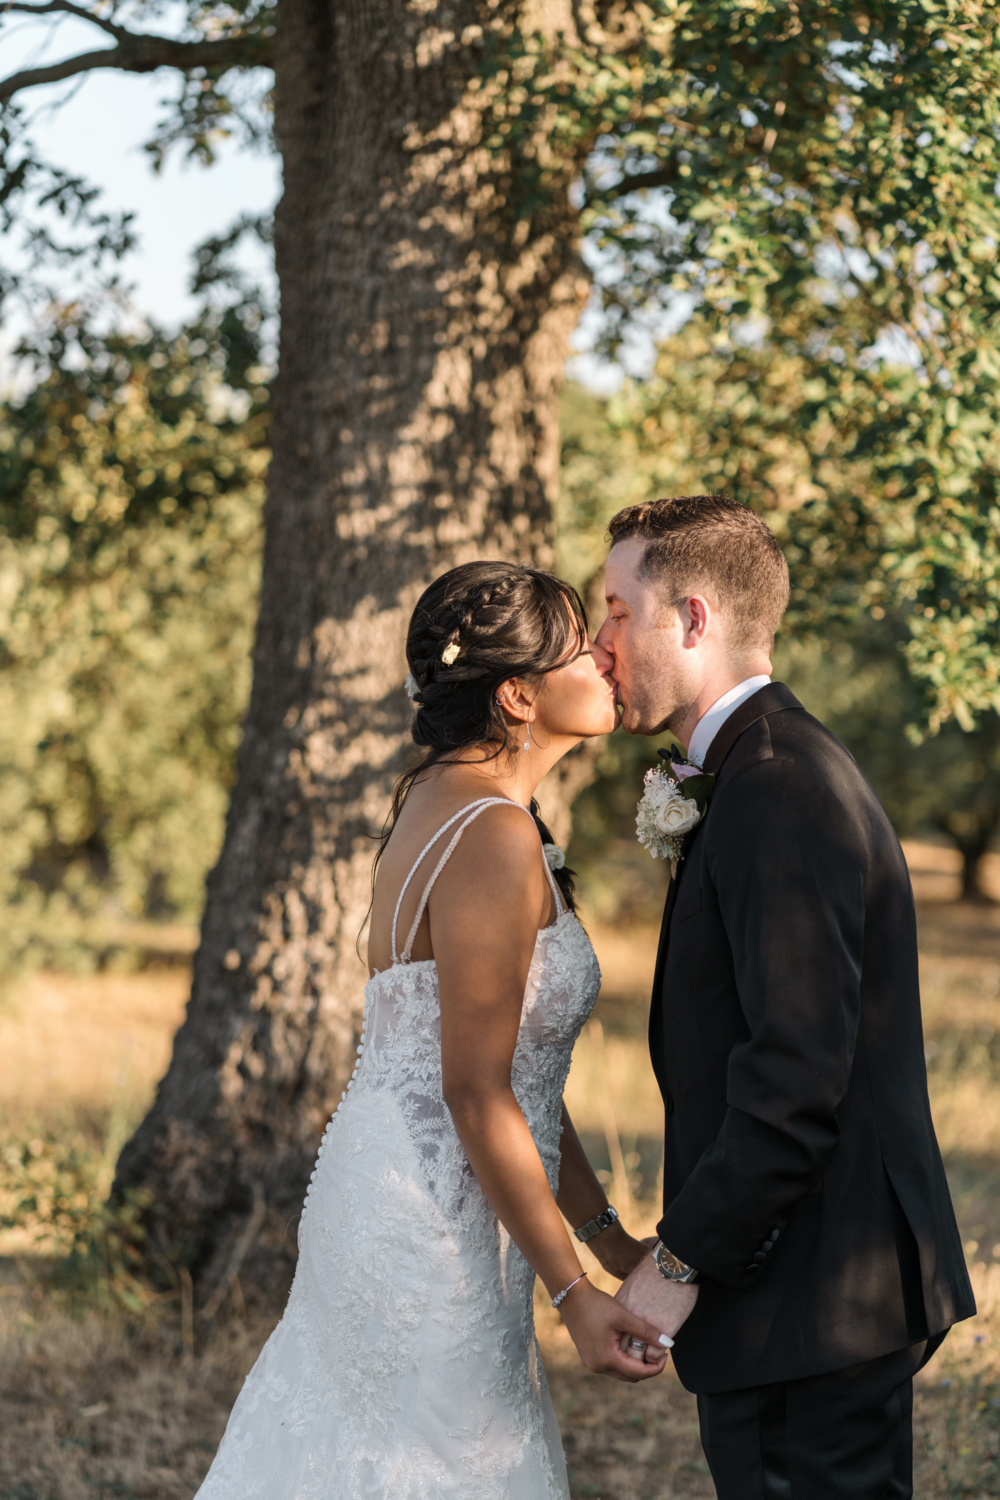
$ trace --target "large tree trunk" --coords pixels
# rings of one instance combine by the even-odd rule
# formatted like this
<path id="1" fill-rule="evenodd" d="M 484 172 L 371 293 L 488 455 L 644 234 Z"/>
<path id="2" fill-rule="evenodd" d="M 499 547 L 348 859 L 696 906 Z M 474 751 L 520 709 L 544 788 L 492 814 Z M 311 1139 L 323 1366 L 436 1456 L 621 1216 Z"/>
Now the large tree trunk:
<path id="1" fill-rule="evenodd" d="M 382 824 L 392 781 L 405 764 L 410 710 L 403 692 L 405 624 L 415 599 L 430 579 L 460 561 L 483 555 L 550 562 L 550 503 L 557 474 L 557 393 L 568 340 L 585 292 L 569 190 L 573 163 L 556 172 L 546 208 L 521 216 L 510 176 L 479 142 L 483 29 L 519 8 L 472 0 L 415 5 L 404 0 L 282 0 L 276 66 L 276 124 L 284 162 L 284 191 L 275 226 L 282 320 L 264 570 L 252 694 L 223 852 L 211 878 L 189 1009 L 152 1110 L 121 1156 L 116 1188 L 144 1188 L 154 1195 L 148 1219 L 153 1254 L 191 1271 L 198 1305 L 214 1305 L 241 1264 L 243 1283 L 279 1294 L 293 1261 L 297 1218 L 317 1142 L 353 1064 L 365 972 L 354 948 L 369 900 L 373 832 Z M 571 28 L 571 5 L 553 0 L 543 22 Z"/>

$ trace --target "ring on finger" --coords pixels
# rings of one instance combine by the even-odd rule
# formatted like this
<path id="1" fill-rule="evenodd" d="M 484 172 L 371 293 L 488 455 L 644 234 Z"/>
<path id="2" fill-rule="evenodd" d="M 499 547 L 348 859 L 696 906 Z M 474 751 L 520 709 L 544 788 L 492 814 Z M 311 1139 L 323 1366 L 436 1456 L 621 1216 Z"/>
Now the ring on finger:
<path id="1" fill-rule="evenodd" d="M 633 1337 L 629 1339 L 628 1347 L 630 1351 L 634 1353 L 639 1357 L 644 1355 L 647 1348 L 647 1343 L 637 1338 Z"/>

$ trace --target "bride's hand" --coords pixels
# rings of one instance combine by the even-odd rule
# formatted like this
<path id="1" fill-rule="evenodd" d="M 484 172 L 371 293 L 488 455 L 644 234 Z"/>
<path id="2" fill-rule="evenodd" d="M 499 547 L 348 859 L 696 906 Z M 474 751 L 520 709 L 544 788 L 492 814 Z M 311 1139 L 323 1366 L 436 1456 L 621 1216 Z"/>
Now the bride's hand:
<path id="1" fill-rule="evenodd" d="M 619 1220 L 588 1243 L 588 1249 L 598 1260 L 604 1270 L 620 1281 L 624 1281 L 648 1253 L 647 1243 L 630 1236 Z"/>
<path id="2" fill-rule="evenodd" d="M 560 1310 L 583 1364 L 588 1370 L 624 1381 L 634 1383 L 662 1372 L 668 1356 L 667 1348 L 662 1349 L 662 1357 L 654 1361 L 651 1356 L 658 1347 L 660 1330 L 628 1311 L 622 1304 L 590 1284 L 589 1280 L 582 1280 L 570 1292 Z M 622 1350 L 623 1335 L 640 1340 L 645 1348 L 634 1354 Z M 650 1351 L 647 1363 L 646 1347 Z"/>

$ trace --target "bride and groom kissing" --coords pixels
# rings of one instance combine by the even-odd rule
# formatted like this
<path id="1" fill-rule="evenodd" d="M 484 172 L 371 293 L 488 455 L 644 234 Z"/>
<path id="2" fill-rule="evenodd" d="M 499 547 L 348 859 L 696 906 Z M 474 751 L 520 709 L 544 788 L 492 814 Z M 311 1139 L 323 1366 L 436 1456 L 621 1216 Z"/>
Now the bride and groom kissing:
<path id="1" fill-rule="evenodd" d="M 912 1494 L 912 1376 L 974 1305 L 928 1105 L 919 1003 L 915 917 L 906 863 L 883 809 L 847 751 L 771 674 L 771 645 L 788 599 L 788 569 L 773 534 L 751 511 L 722 497 L 699 495 L 628 508 L 611 521 L 606 618 L 593 640 L 576 591 L 553 575 L 508 563 L 468 563 L 437 579 L 415 606 L 406 643 L 419 763 L 399 780 L 376 866 L 358 1067 L 323 1138 L 299 1227 L 299 1262 L 286 1310 L 241 1391 L 199 1500 L 566 1500 L 570 1487 L 533 1331 L 535 1276 L 547 1287 L 587 1369 L 629 1382 L 656 1377 L 672 1353 L 682 1383 L 697 1396 L 703 1446 L 720 1500 L 896 1500 Z M 620 725 L 628 734 L 671 734 L 687 750 L 671 794 L 698 812 L 662 822 L 675 854 L 653 980 L 649 1053 L 665 1106 L 664 1208 L 655 1243 L 633 1239 L 608 1203 L 561 1101 L 574 1042 L 596 999 L 601 973 L 574 908 L 572 879 L 533 803 L 537 784 L 571 747 Z M 581 1239 L 622 1286 L 612 1298 L 589 1281 L 576 1251 Z"/>

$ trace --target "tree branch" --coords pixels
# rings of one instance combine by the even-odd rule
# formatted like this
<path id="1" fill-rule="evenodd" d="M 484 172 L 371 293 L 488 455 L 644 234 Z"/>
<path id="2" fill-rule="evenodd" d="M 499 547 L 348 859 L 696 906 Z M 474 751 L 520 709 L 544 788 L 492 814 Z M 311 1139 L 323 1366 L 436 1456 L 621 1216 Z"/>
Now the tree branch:
<path id="1" fill-rule="evenodd" d="M 100 68 L 112 68 L 135 73 L 148 73 L 162 67 L 171 67 L 184 71 L 199 68 L 215 71 L 237 66 L 269 66 L 271 57 L 271 38 L 257 35 L 234 36 L 213 40 L 187 42 L 159 36 L 141 35 L 125 32 L 116 47 L 85 53 L 53 65 L 20 71 L 0 82 L 0 103 L 23 89 L 57 81 Z M 77 9 L 60 3 L 47 9 Z M 21 10 L 40 10 L 44 8 L 24 5 Z"/>
<path id="2" fill-rule="evenodd" d="M 41 15 L 59 13 L 73 15 L 94 25 L 119 39 L 130 35 L 126 28 L 117 25 L 113 22 L 68 0 L 49 0 L 49 3 L 39 4 L 27 3 L 27 0 L 5 0 L 0 9 L 4 12 L 14 12 L 32 15 Z"/>
<path id="3" fill-rule="evenodd" d="M 642 189 L 673 185 L 677 178 L 677 170 L 675 166 L 669 165 L 649 172 L 625 175 L 616 183 L 607 188 L 603 188 L 593 194 L 593 198 L 615 198 Z"/>

